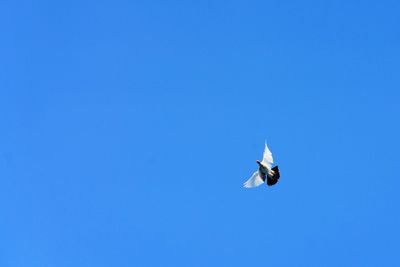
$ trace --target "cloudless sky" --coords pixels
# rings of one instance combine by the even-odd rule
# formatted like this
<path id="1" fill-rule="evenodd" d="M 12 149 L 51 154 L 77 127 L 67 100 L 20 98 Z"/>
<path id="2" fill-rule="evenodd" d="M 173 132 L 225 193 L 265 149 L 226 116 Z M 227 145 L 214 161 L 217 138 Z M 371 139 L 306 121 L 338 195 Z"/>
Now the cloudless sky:
<path id="1" fill-rule="evenodd" d="M 398 1 L 130 1 L 126 0 L 106 1 L 20 1 L 2 0 L 0 7 L 0 267 L 175 266 L 400 266 L 399 160 L 400 112 L 400 5 Z M 265 139 L 282 173 L 278 185 L 246 189 L 241 186 L 257 168 L 255 161 L 261 158 Z"/>

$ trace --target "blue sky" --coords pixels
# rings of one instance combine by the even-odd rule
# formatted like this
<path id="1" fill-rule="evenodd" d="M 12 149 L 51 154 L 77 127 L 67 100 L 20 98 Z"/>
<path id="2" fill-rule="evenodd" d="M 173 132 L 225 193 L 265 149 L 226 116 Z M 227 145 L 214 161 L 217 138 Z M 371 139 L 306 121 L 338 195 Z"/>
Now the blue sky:
<path id="1" fill-rule="evenodd" d="M 0 3 L 0 59 L 0 266 L 6 266 L 278 266 L 399 266 L 400 205 L 398 168 L 400 99 L 400 22 L 398 1 L 102 1 L 6 1 Z M 281 178 L 277 186 L 243 189 L 242 184 L 256 168 L 255 160 L 261 158 L 265 138 L 281 171 Z"/>

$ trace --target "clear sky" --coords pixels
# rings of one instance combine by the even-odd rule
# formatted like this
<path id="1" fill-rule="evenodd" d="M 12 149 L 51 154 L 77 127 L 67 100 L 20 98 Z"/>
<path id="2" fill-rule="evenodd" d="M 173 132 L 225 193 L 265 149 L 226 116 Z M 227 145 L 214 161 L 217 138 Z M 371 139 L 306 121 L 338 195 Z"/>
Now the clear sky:
<path id="1" fill-rule="evenodd" d="M 2 0 L 0 6 L 0 267 L 203 266 L 400 266 L 399 158 L 400 114 L 400 6 L 399 1 L 130 1 L 126 0 L 106 1 L 23 1 Z M 241 186 L 257 168 L 255 160 L 261 158 L 265 139 L 281 171 L 281 178 L 277 186 L 246 189 Z"/>

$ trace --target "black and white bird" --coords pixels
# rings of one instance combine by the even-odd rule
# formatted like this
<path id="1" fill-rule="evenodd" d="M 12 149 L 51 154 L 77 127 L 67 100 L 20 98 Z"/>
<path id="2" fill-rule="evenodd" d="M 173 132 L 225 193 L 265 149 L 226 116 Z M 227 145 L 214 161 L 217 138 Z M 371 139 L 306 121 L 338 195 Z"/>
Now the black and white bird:
<path id="1" fill-rule="evenodd" d="M 278 167 L 278 166 L 271 168 L 273 163 L 273 159 L 272 154 L 267 145 L 267 143 L 265 143 L 265 147 L 262 161 L 261 162 L 258 160 L 256 161 L 259 166 L 258 170 L 244 183 L 244 187 L 248 188 L 255 187 L 259 186 L 267 180 L 267 186 L 271 186 L 277 183 L 279 178 L 280 178 L 280 173 Z"/>

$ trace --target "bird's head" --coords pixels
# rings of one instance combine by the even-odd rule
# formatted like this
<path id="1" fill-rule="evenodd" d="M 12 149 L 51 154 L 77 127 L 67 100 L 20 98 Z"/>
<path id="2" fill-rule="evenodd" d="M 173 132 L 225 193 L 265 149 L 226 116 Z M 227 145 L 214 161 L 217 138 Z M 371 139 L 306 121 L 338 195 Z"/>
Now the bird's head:
<path id="1" fill-rule="evenodd" d="M 258 160 L 256 160 L 256 163 L 260 165 L 261 165 L 261 162 Z"/>

